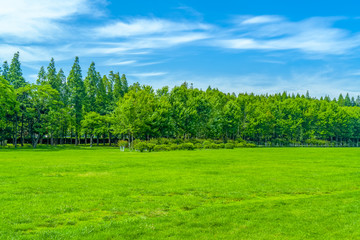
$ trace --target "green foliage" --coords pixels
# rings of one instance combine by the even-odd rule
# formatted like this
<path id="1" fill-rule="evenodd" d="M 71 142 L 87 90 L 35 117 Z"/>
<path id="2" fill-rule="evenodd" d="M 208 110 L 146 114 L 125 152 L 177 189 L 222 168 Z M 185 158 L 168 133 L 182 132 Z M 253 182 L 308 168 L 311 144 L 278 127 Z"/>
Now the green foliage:
<path id="1" fill-rule="evenodd" d="M 98 88 L 100 80 L 95 68 L 95 64 L 96 63 L 92 62 L 88 70 L 87 75 L 84 81 L 85 93 L 86 97 L 84 101 L 84 105 L 85 111 L 89 112 L 90 111 L 94 111 L 98 110 L 96 104 L 96 97 L 98 93 Z"/>
<path id="2" fill-rule="evenodd" d="M 147 144 L 147 148 L 149 152 L 150 152 L 154 151 L 154 149 L 156 145 L 157 144 L 150 143 L 152 142 L 148 142 Z"/>
<path id="3" fill-rule="evenodd" d="M 142 152 L 144 152 L 147 148 L 147 144 L 144 142 L 138 142 L 134 144 L 134 148 L 139 151 Z"/>
<path id="4" fill-rule="evenodd" d="M 79 59 L 80 58 L 76 57 L 68 78 L 69 93 L 70 99 L 70 105 L 72 109 L 72 116 L 73 116 L 76 133 L 76 142 L 78 139 L 78 135 L 81 129 L 81 125 L 80 124 L 83 117 L 82 108 L 83 110 L 83 104 L 85 96 L 85 89 L 84 84 L 82 79 L 81 68 L 79 64 Z"/>
<path id="5" fill-rule="evenodd" d="M 8 74 L 8 79 L 11 85 L 13 85 L 15 89 L 22 87 L 26 85 L 25 78 L 24 80 L 21 68 L 21 64 L 19 60 L 19 52 L 15 53 L 13 58 L 11 62 Z M 6 77 L 5 78 L 6 80 Z"/>
<path id="6" fill-rule="evenodd" d="M 226 143 L 225 146 L 226 149 L 233 149 L 235 147 L 233 143 Z"/>
<path id="7" fill-rule="evenodd" d="M 193 145 L 196 147 L 194 148 L 201 149 L 203 148 L 203 144 L 199 143 L 197 143 Z"/>
<path id="8" fill-rule="evenodd" d="M 331 100 L 328 95 L 318 99 L 311 97 L 308 91 L 303 95 L 285 92 L 271 95 L 239 94 L 227 94 L 210 87 L 205 91 L 195 88 L 192 84 L 184 83 L 169 90 L 168 85 L 156 90 L 149 86 L 136 83 L 129 86 L 125 75 L 111 71 L 108 75 L 102 75 L 96 71 L 94 62 L 92 62 L 83 81 L 78 57 L 77 56 L 67 79 L 61 68 L 57 74 L 54 58 L 51 60 L 46 70 L 41 66 L 37 82 L 40 87 L 28 86 L 22 75 L 19 53 L 15 53 L 10 66 L 5 61 L 1 68 L 0 73 L 8 83 L 0 98 L 6 99 L 9 83 L 17 92 L 16 100 L 19 107 L 15 110 L 9 105 L 2 105 L 1 138 L 16 145 L 19 140 L 22 145 L 33 142 L 34 135 L 41 142 L 61 143 L 74 143 L 87 142 L 89 136 L 104 144 L 111 144 L 119 139 L 128 139 L 131 146 L 134 140 L 149 140 L 151 144 L 171 146 L 175 144 L 180 146 L 184 143 L 191 143 L 197 148 L 225 148 L 227 143 L 233 143 L 235 147 L 276 146 L 360 146 L 360 95 L 356 98 L 347 94 L 340 94 L 338 99 Z M 100 125 L 94 130 L 90 116 L 95 113 L 102 118 Z M 48 102 L 43 102 L 43 106 L 34 107 L 42 94 L 36 91 L 46 91 Z"/>
<path id="9" fill-rule="evenodd" d="M 184 143 L 180 145 L 180 149 L 189 150 L 194 150 L 195 148 L 194 144 L 192 143 Z"/>

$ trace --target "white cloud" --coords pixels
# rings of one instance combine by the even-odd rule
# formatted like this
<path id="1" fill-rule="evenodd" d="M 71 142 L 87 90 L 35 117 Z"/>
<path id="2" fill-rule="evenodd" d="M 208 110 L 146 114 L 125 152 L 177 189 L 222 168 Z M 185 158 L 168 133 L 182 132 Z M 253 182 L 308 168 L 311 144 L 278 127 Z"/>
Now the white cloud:
<path id="1" fill-rule="evenodd" d="M 106 63 L 106 65 L 111 66 L 115 66 L 126 65 L 130 65 L 136 63 L 136 61 L 134 60 L 128 60 L 128 61 L 112 62 L 110 61 Z"/>
<path id="2" fill-rule="evenodd" d="M 19 41 L 44 42 L 49 39 L 58 38 L 64 34 L 63 30 L 64 26 L 58 21 L 68 19 L 74 15 L 88 13 L 91 11 L 96 11 L 89 0 L 63 0 L 59 1 L 37 0 L 28 1 L 26 0 L 13 0 L 11 1 L 2 1 L 0 9 L 0 37 L 9 42 Z"/>
<path id="3" fill-rule="evenodd" d="M 162 76 L 167 74 L 167 72 L 149 72 L 147 73 L 131 73 L 126 75 L 131 76 L 133 76 L 139 78 L 144 78 L 151 77 Z"/>
<path id="4" fill-rule="evenodd" d="M 160 19 L 154 18 L 150 19 L 142 18 L 137 18 L 127 21 L 118 21 L 112 24 L 102 27 L 95 29 L 95 34 L 99 37 L 103 38 L 126 37 L 146 35 L 157 34 L 161 34 L 179 32 L 199 30 L 207 30 L 211 28 L 211 26 L 207 24 L 200 23 L 186 22 L 176 22 L 164 19 Z"/>
<path id="5" fill-rule="evenodd" d="M 335 28 L 332 25 L 335 19 L 333 18 L 312 18 L 297 22 L 291 22 L 280 18 L 275 21 L 271 21 L 264 16 L 259 16 L 262 18 L 251 18 L 244 21 L 250 21 L 250 23 L 262 23 L 260 26 L 251 24 L 246 24 L 241 27 L 235 27 L 231 35 L 222 39 L 215 39 L 211 45 L 231 49 L 254 50 L 299 50 L 306 53 L 317 54 L 344 54 L 348 53 L 353 49 L 360 46 L 360 35 L 351 33 L 343 29 Z"/>
<path id="6" fill-rule="evenodd" d="M 248 24 L 261 24 L 274 22 L 278 22 L 283 20 L 283 18 L 279 16 L 269 15 L 263 15 L 261 16 L 249 17 L 242 21 L 241 23 L 245 25 Z"/>

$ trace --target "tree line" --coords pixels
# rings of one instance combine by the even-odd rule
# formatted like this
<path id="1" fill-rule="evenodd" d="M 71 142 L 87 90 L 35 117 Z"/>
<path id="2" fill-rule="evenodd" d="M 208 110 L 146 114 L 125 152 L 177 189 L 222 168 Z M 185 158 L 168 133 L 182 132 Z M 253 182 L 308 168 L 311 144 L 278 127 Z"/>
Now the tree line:
<path id="1" fill-rule="evenodd" d="M 160 138 L 173 139 L 215 139 L 224 142 L 239 139 L 265 146 L 278 146 L 312 144 L 358 146 L 360 137 L 360 97 L 350 98 L 349 94 L 332 99 L 328 95 L 319 99 L 311 97 L 308 92 L 304 95 L 287 93 L 256 95 L 252 93 L 229 94 L 210 87 L 205 90 L 194 88 L 192 84 L 184 83 L 171 89 L 167 86 L 155 90 L 151 86 L 134 83 L 129 86 L 125 75 L 111 71 L 105 76 L 96 71 L 94 61 L 89 67 L 84 78 L 77 56 L 67 77 L 62 69 L 57 70 L 53 58 L 47 67 L 41 67 L 35 84 L 28 83 L 23 76 L 18 52 L 15 53 L 10 65 L 5 61 L 0 69 L 0 144 L 12 143 L 15 147 L 29 143 L 35 148 L 39 143 L 58 144 L 112 144 L 124 139 L 130 144 L 136 140 L 147 140 Z"/>

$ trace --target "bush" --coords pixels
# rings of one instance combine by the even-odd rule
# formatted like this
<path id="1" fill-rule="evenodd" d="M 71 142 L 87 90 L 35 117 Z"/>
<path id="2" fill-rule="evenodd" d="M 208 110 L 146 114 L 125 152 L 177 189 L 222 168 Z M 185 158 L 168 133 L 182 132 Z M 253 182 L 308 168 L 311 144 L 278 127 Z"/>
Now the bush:
<path id="1" fill-rule="evenodd" d="M 195 148 L 194 144 L 192 143 L 184 143 L 181 145 L 181 149 L 188 150 L 194 150 Z"/>
<path id="2" fill-rule="evenodd" d="M 196 143 L 195 146 L 195 148 L 200 149 L 204 148 L 202 147 L 204 146 L 200 143 Z"/>
<path id="3" fill-rule="evenodd" d="M 183 143 L 184 142 L 183 139 L 179 138 L 175 138 L 177 139 L 173 139 L 172 142 L 178 144 L 178 145 Z"/>
<path id="4" fill-rule="evenodd" d="M 218 149 L 219 148 L 218 144 L 214 143 L 211 143 L 209 147 L 209 148 L 214 149 Z"/>
<path id="5" fill-rule="evenodd" d="M 158 144 L 158 140 L 155 138 L 153 138 L 149 140 L 148 143 L 150 143 L 156 145 Z"/>
<path id="6" fill-rule="evenodd" d="M 170 150 L 176 150 L 180 147 L 176 144 L 170 144 L 169 147 Z"/>
<path id="7" fill-rule="evenodd" d="M 121 147 L 127 147 L 128 145 L 128 141 L 124 140 L 119 140 L 118 142 L 118 146 Z"/>
<path id="8" fill-rule="evenodd" d="M 147 144 L 144 142 L 136 142 L 134 145 L 134 147 L 135 149 L 140 151 L 141 152 L 142 152 L 147 149 Z"/>
<path id="9" fill-rule="evenodd" d="M 170 144 L 170 140 L 167 138 L 159 138 L 158 140 L 158 144 L 161 145 L 166 145 Z"/>
<path id="10" fill-rule="evenodd" d="M 252 143 L 246 143 L 246 147 L 251 148 L 256 147 L 256 144 Z"/>
<path id="11" fill-rule="evenodd" d="M 307 139 L 305 142 L 308 144 L 317 145 L 322 146 L 329 145 L 330 142 L 326 141 L 327 140 L 312 139 Z"/>
<path id="12" fill-rule="evenodd" d="M 219 145 L 218 143 L 218 148 L 225 148 L 225 144 L 224 143 L 220 143 Z"/>
<path id="13" fill-rule="evenodd" d="M 147 148 L 149 152 L 155 151 L 154 150 L 154 148 L 156 145 L 150 142 L 147 143 Z"/>
<path id="14" fill-rule="evenodd" d="M 226 143 L 225 146 L 226 149 L 233 149 L 234 148 L 234 144 L 232 143 Z"/>
<path id="15" fill-rule="evenodd" d="M 234 146 L 237 148 L 249 148 L 256 147 L 256 145 L 252 143 L 242 142 L 238 143 Z"/>
<path id="16" fill-rule="evenodd" d="M 211 142 L 209 141 L 205 141 L 204 140 L 203 145 L 205 149 L 210 149 L 211 148 L 210 145 L 211 147 Z"/>
<path id="17" fill-rule="evenodd" d="M 162 145 L 155 145 L 153 150 L 156 152 L 161 151 L 164 149 Z"/>

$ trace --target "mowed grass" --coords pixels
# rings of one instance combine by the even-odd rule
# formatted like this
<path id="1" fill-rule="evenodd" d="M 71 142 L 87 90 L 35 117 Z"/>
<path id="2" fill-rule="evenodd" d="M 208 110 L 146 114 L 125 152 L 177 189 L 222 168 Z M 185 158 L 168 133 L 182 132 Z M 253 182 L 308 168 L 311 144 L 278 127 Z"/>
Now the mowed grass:
<path id="1" fill-rule="evenodd" d="M 123 152 L 113 148 L 73 149 L 47 150 L 0 150 L 0 239 L 202 239 L 360 239 L 360 149 L 354 148 L 270 148 L 160 152 L 149 153 Z"/>

